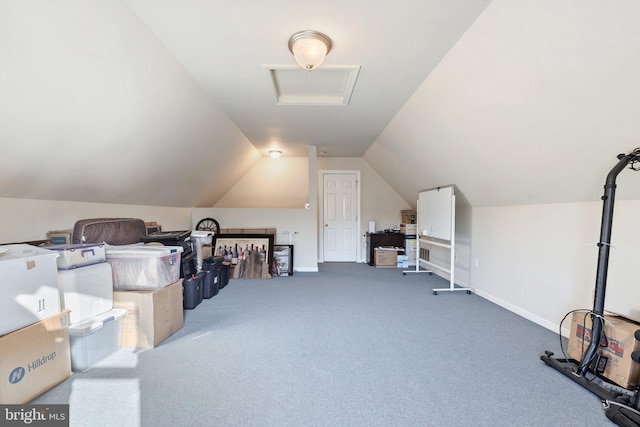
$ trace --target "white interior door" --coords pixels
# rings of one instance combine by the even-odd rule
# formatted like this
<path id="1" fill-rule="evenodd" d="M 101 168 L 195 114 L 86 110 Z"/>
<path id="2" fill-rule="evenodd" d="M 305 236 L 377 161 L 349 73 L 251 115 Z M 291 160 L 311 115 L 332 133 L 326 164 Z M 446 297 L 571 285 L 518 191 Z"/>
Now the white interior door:
<path id="1" fill-rule="evenodd" d="M 324 172 L 323 178 L 323 261 L 357 262 L 358 225 L 358 181 L 356 172 L 348 172 L 340 173 Z"/>

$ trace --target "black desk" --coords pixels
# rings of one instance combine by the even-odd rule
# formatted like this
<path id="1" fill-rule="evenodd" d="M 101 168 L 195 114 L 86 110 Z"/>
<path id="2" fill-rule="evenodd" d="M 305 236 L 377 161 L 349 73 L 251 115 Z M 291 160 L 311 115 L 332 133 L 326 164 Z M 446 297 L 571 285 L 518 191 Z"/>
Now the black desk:
<path id="1" fill-rule="evenodd" d="M 367 233 L 367 262 L 370 266 L 374 266 L 374 248 L 382 246 L 392 246 L 401 248 L 405 248 L 405 234 L 400 233 L 380 232 L 374 233 Z"/>

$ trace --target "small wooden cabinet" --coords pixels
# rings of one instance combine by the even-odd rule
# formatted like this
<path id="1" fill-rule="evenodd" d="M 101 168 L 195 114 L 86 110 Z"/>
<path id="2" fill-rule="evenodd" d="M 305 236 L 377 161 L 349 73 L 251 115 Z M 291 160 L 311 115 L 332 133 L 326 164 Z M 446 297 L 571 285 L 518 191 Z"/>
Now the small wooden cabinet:
<path id="1" fill-rule="evenodd" d="M 377 232 L 375 233 L 367 233 L 367 262 L 370 266 L 374 266 L 374 248 L 382 246 L 392 246 L 402 248 L 404 248 L 405 242 L 404 243 L 405 235 L 401 233 L 383 232 Z"/>

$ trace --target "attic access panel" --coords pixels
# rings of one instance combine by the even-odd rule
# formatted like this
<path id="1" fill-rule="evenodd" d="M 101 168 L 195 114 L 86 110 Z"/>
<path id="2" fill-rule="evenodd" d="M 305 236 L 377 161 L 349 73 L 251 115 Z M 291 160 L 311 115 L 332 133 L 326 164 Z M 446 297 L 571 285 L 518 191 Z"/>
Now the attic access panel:
<path id="1" fill-rule="evenodd" d="M 330 105 L 343 106 L 349 104 L 360 68 L 359 66 L 327 66 L 311 71 L 304 70 L 298 66 L 264 66 L 271 87 L 275 96 L 276 105 Z"/>

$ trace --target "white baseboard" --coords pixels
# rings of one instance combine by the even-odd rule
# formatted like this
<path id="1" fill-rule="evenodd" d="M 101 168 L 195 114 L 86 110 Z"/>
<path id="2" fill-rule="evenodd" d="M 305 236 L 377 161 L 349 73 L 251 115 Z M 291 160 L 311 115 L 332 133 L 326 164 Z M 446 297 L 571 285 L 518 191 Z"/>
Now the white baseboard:
<path id="1" fill-rule="evenodd" d="M 309 267 L 304 267 L 302 268 L 298 268 L 294 269 L 294 272 L 317 272 L 320 270 L 316 267 L 317 268 Z"/>
<path id="2" fill-rule="evenodd" d="M 518 315 L 539 325 L 556 333 L 558 333 L 559 325 L 542 318 L 523 309 L 485 292 L 474 288 L 474 293 L 481 297 L 498 305 Z M 562 336 L 568 336 L 569 330 L 564 328 L 562 330 Z"/>

